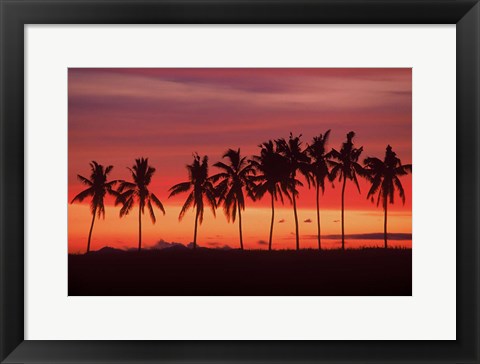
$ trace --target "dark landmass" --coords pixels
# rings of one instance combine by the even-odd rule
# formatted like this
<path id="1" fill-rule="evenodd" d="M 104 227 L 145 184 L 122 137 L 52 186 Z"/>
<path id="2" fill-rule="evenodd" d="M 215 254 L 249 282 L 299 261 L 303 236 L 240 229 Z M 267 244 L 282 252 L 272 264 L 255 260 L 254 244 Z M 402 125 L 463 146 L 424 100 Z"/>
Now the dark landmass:
<path id="1" fill-rule="evenodd" d="M 104 248 L 98 251 L 83 255 L 69 255 L 68 268 L 68 296 L 254 296 L 408 296 L 412 294 L 412 249 L 382 249 L 328 250 L 324 251 L 310 250 L 293 251 L 225 250 L 200 248 L 195 251 L 183 246 L 174 246 L 163 250 L 127 251 L 110 248 Z"/>

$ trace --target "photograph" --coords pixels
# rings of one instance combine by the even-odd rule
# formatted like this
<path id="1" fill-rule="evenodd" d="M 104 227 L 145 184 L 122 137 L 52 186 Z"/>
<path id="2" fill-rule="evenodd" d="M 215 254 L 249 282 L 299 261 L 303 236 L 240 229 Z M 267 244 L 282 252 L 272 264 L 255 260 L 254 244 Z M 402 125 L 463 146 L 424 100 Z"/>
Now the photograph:
<path id="1" fill-rule="evenodd" d="M 412 68 L 68 68 L 68 202 L 68 296 L 412 296 Z"/>
<path id="2" fill-rule="evenodd" d="M 1 0 L 0 62 L 0 105 L 0 258 L 0 364 L 77 363 L 283 363 L 384 364 L 480 363 L 479 269 L 480 215 L 480 0 L 316 1 L 191 1 L 77 0 L 33 1 Z"/>

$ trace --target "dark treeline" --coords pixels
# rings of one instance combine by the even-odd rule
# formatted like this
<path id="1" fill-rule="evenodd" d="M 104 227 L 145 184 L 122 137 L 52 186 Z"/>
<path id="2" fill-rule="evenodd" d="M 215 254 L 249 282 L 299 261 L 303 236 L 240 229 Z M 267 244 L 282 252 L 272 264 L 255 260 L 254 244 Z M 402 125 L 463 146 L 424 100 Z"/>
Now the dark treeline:
<path id="1" fill-rule="evenodd" d="M 210 208 L 215 217 L 217 208 L 222 207 L 228 221 L 234 223 L 238 220 L 239 234 L 239 246 L 243 251 L 242 220 L 242 213 L 245 209 L 245 200 L 249 197 L 252 201 L 261 200 L 267 195 L 271 203 L 271 220 L 268 246 L 271 251 L 275 214 L 275 204 L 279 202 L 283 204 L 287 199 L 292 206 L 295 224 L 296 249 L 300 250 L 300 237 L 297 210 L 299 187 L 315 188 L 316 194 L 318 249 L 322 250 L 321 237 L 320 195 L 324 193 L 326 185 L 337 180 L 342 184 L 341 205 L 341 225 L 342 249 L 345 250 L 345 190 L 347 182 L 354 183 L 360 193 L 359 178 L 365 178 L 371 185 L 366 197 L 379 206 L 380 202 L 384 211 L 384 247 L 388 248 L 387 237 L 387 214 L 388 204 L 393 204 L 396 190 L 401 199 L 405 204 L 405 193 L 399 178 L 412 172 L 412 165 L 403 165 L 390 145 L 387 145 L 384 158 L 366 157 L 361 164 L 360 159 L 364 147 L 356 147 L 353 141 L 355 133 L 349 132 L 339 150 L 327 148 L 330 130 L 315 137 L 311 142 L 304 145 L 301 139 L 302 135 L 294 136 L 291 132 L 288 139 L 283 138 L 267 141 L 259 145 L 259 153 L 249 158 L 242 156 L 240 148 L 227 150 L 220 161 L 213 164 L 220 172 L 211 176 L 209 172 L 209 158 L 195 153 L 191 164 L 187 164 L 188 179 L 171 187 L 169 198 L 179 194 L 188 194 L 179 215 L 180 221 L 189 209 L 193 209 L 195 214 L 193 240 L 193 249 L 197 247 L 197 231 L 203 220 L 205 207 Z M 94 161 L 90 162 L 91 172 L 89 179 L 78 174 L 78 179 L 88 187 L 80 193 L 70 202 L 81 202 L 89 196 L 92 216 L 87 245 L 87 254 L 90 250 L 90 243 L 96 215 L 105 218 L 104 197 L 110 195 L 115 197 L 115 204 L 120 206 L 120 217 L 128 215 L 136 204 L 138 205 L 138 226 L 139 230 L 138 251 L 142 246 L 142 216 L 147 209 L 153 224 L 156 220 L 154 206 L 165 215 L 165 210 L 161 201 L 148 188 L 156 169 L 148 164 L 148 158 L 138 158 L 130 169 L 131 181 L 108 180 L 108 176 L 112 170 L 112 166 L 105 167 Z"/>

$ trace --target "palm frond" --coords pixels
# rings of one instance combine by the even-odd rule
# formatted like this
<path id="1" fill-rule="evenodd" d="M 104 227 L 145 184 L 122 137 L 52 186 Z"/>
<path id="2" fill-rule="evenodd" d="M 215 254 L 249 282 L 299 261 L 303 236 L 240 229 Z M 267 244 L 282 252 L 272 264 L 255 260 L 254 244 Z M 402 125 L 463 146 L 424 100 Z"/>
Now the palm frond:
<path id="1" fill-rule="evenodd" d="M 129 189 L 131 190 L 126 190 L 125 192 L 121 193 L 117 191 L 116 196 L 115 202 L 115 206 L 120 204 L 124 204 L 126 200 L 132 197 L 136 194 L 136 191 L 133 189 Z"/>
<path id="2" fill-rule="evenodd" d="M 204 192 L 206 198 L 207 206 L 208 204 L 211 208 L 213 214 L 215 218 L 216 216 L 216 209 L 217 207 L 215 195 L 213 189 L 206 189 Z"/>
<path id="3" fill-rule="evenodd" d="M 105 219 L 105 209 L 103 201 L 103 199 L 96 204 L 96 206 L 98 213 L 98 218 L 101 218 Z"/>
<path id="4" fill-rule="evenodd" d="M 232 188 L 223 196 L 222 200 L 224 208 L 225 213 L 227 218 L 228 223 L 232 217 L 232 221 L 235 222 L 235 212 L 231 210 L 236 210 L 235 209 L 236 207 L 236 195 L 233 188 Z M 232 208 L 232 206 L 235 206 L 233 209 Z"/>
<path id="5" fill-rule="evenodd" d="M 118 181 L 119 185 L 117 189 L 118 192 L 121 193 L 125 191 L 126 190 L 131 189 L 135 189 L 137 184 L 129 182 L 122 180 L 120 180 Z"/>
<path id="6" fill-rule="evenodd" d="M 359 184 L 357 177 L 357 174 L 356 173 L 352 173 L 352 179 L 354 182 L 357 188 L 359 193 L 361 193 L 360 187 Z"/>
<path id="7" fill-rule="evenodd" d="M 120 210 L 120 217 L 122 217 L 128 215 L 132 208 L 134 203 L 134 200 L 132 196 L 125 200 L 122 207 Z"/>
<path id="8" fill-rule="evenodd" d="M 381 185 L 382 181 L 382 177 L 379 175 L 378 175 L 373 178 L 371 187 L 370 188 L 367 195 L 367 198 L 371 198 L 379 189 Z"/>
<path id="9" fill-rule="evenodd" d="M 111 189 L 115 187 L 119 182 L 120 184 L 120 180 L 113 180 L 109 182 L 107 182 L 105 183 L 105 187 L 109 189 Z"/>
<path id="10" fill-rule="evenodd" d="M 376 171 L 383 168 L 384 164 L 384 162 L 378 158 L 374 157 L 367 157 L 366 159 L 365 157 L 364 164 L 370 169 Z"/>
<path id="11" fill-rule="evenodd" d="M 217 167 L 217 168 L 225 170 L 228 175 L 231 175 L 235 174 L 234 170 L 229 166 L 222 162 L 218 162 L 213 165 L 213 166 Z"/>
<path id="12" fill-rule="evenodd" d="M 401 183 L 401 182 L 397 176 L 394 176 L 393 181 L 399 192 L 399 195 L 401 199 L 403 204 L 405 204 L 405 192 Z"/>
<path id="13" fill-rule="evenodd" d="M 336 149 L 332 148 L 330 152 L 326 154 L 326 157 L 327 159 L 332 158 L 339 160 L 343 159 L 342 158 L 342 155 Z"/>
<path id="14" fill-rule="evenodd" d="M 253 191 L 254 195 L 255 195 L 255 199 L 262 199 L 265 194 L 268 190 L 268 186 L 267 183 L 258 183 L 260 184 L 256 184 L 252 191 Z"/>
<path id="15" fill-rule="evenodd" d="M 166 213 L 163 205 L 160 200 L 159 200 L 155 194 L 151 193 L 150 196 L 150 198 L 154 203 L 162 212 L 165 216 L 165 212 Z"/>
<path id="16" fill-rule="evenodd" d="M 219 204 L 225 197 L 228 189 L 229 181 L 228 179 L 224 179 L 224 180 L 217 184 L 217 185 L 215 188 L 215 194 L 219 199 Z"/>
<path id="17" fill-rule="evenodd" d="M 95 190 L 91 187 L 83 191 L 78 194 L 72 199 L 71 203 L 73 203 L 76 201 L 81 202 L 86 198 L 94 195 Z"/>
<path id="18" fill-rule="evenodd" d="M 200 193 L 198 200 L 196 197 L 195 202 L 199 218 L 199 223 L 202 224 L 203 222 L 204 212 L 204 208 L 203 197 Z"/>
<path id="19" fill-rule="evenodd" d="M 368 180 L 371 180 L 371 175 L 367 169 L 363 168 L 364 167 L 359 164 L 360 163 L 354 162 L 352 163 L 352 167 L 355 173 L 364 178 Z"/>
<path id="20" fill-rule="evenodd" d="M 227 173 L 219 173 L 209 177 L 209 180 L 214 183 L 215 183 L 222 179 L 228 179 L 230 175 Z"/>
<path id="21" fill-rule="evenodd" d="M 170 188 L 169 191 L 171 192 L 169 196 L 169 198 L 181 193 L 189 191 L 191 187 L 191 182 L 183 182 L 178 184 L 177 184 Z"/>
<path id="22" fill-rule="evenodd" d="M 334 181 L 337 177 L 338 174 L 340 173 L 339 179 L 340 178 L 341 180 L 343 172 L 342 171 L 342 167 L 340 164 L 336 164 L 331 170 L 329 175 L 329 179 L 330 181 Z"/>
<path id="23" fill-rule="evenodd" d="M 245 197 L 243 193 L 242 189 L 238 189 L 236 192 L 235 190 L 236 200 L 241 210 L 245 210 Z"/>
<path id="24" fill-rule="evenodd" d="M 194 204 L 194 191 L 192 191 L 188 196 L 179 214 L 179 218 L 178 216 L 179 221 L 181 221 L 190 207 Z"/>
<path id="25" fill-rule="evenodd" d="M 88 186 L 92 186 L 93 184 L 93 182 L 88 179 L 87 178 L 80 175 L 77 175 L 77 179 L 84 184 Z"/>
<path id="26" fill-rule="evenodd" d="M 110 165 L 106 167 L 105 170 L 104 175 L 106 176 L 110 173 L 113 168 L 113 167 L 114 166 Z"/>
<path id="27" fill-rule="evenodd" d="M 395 174 L 400 176 L 407 175 L 407 174 L 412 172 L 412 168 L 411 164 L 406 164 L 408 165 L 400 165 L 399 167 L 395 168 Z"/>
<path id="28" fill-rule="evenodd" d="M 150 216 L 151 219 L 153 224 L 157 223 L 156 222 L 156 218 L 153 210 L 153 207 L 150 200 L 148 200 L 148 204 L 147 204 Z"/>

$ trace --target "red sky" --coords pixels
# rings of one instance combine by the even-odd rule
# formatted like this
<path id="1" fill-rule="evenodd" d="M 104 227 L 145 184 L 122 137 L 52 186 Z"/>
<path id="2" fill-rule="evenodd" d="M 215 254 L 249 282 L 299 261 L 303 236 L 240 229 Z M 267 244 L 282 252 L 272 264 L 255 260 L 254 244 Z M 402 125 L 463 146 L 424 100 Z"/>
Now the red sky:
<path id="1" fill-rule="evenodd" d="M 144 246 L 153 246 L 160 240 L 189 243 L 193 234 L 193 212 L 189 213 L 182 222 L 178 222 L 178 211 L 186 196 L 168 199 L 168 188 L 187 179 L 186 164 L 191 162 L 193 153 L 208 154 L 211 164 L 219 161 L 226 148 L 241 148 L 242 154 L 249 156 L 258 152 L 258 144 L 267 140 L 288 136 L 289 132 L 301 134 L 305 145 L 315 136 L 332 129 L 329 146 L 339 150 L 347 132 L 356 131 L 355 145 L 365 147 L 361 160 L 369 156 L 384 157 L 386 144 L 390 144 L 404 163 L 411 163 L 412 136 L 411 119 L 412 92 L 411 69 L 124 69 L 75 69 L 69 69 L 69 201 L 84 188 L 76 178 L 77 173 L 89 177 L 89 161 L 114 166 L 111 179 L 130 179 L 126 166 L 132 166 L 136 157 L 148 157 L 151 165 L 157 169 L 149 189 L 163 201 L 167 211 L 165 217 L 158 211 L 156 224 L 152 225 L 148 215 L 144 215 Z M 106 219 L 97 221 L 93 232 L 92 250 L 106 245 L 124 248 L 135 247 L 137 243 L 137 227 L 136 214 L 119 220 L 118 209 L 108 198 Z M 347 182 L 346 201 L 346 234 L 382 232 L 383 211 L 366 199 L 367 183 L 361 182 L 362 194 Z M 247 248 L 264 248 L 262 241 L 268 240 L 270 211 L 266 200 L 254 203 L 248 200 L 244 221 L 244 240 Z M 215 219 L 207 211 L 205 223 L 199 229 L 198 243 L 203 246 L 238 245 L 237 226 L 227 222 L 220 208 Z M 69 252 L 80 252 L 85 250 L 91 216 L 86 203 L 69 205 Z M 315 246 L 315 204 L 314 191 L 303 188 L 298 203 L 303 247 Z M 340 234 L 340 188 L 329 186 L 321 200 L 323 233 Z M 397 199 L 395 205 L 389 207 L 389 232 L 411 233 L 411 175 L 402 178 L 407 197 L 405 206 Z M 274 248 L 289 248 L 294 246 L 293 212 L 288 203 L 282 207 L 279 202 L 275 230 Z"/>

